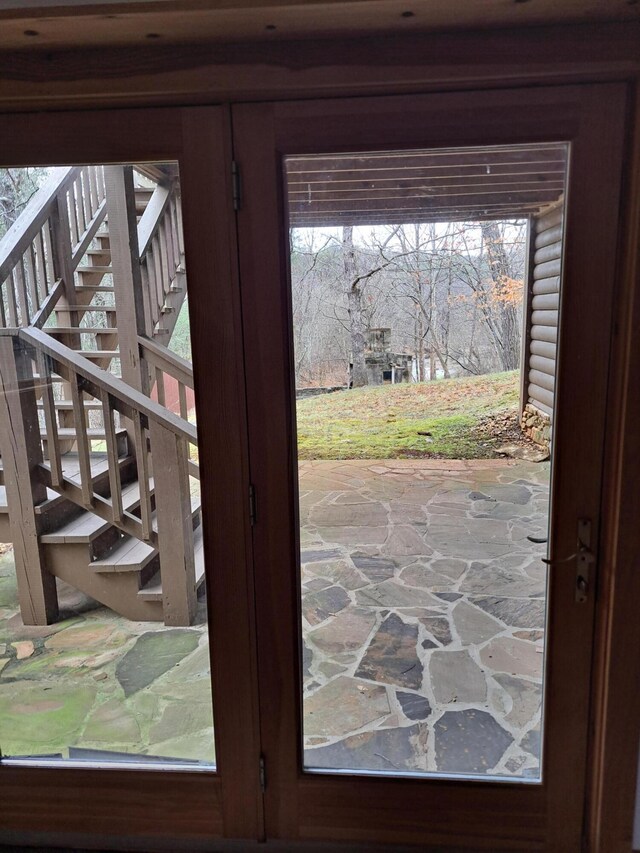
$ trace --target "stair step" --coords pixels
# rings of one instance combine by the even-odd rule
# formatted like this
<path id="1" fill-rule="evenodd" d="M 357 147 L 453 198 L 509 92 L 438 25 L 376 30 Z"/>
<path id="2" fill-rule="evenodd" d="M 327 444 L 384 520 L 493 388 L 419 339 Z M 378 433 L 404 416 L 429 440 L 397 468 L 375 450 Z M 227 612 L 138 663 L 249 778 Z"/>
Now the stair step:
<path id="1" fill-rule="evenodd" d="M 113 525 L 89 511 L 85 511 L 77 518 L 63 526 L 54 532 L 46 534 L 40 537 L 42 542 L 46 544 L 75 543 L 90 543 L 108 530 Z M 129 512 L 137 510 L 140 504 L 140 498 L 139 483 L 135 481 L 122 489 L 122 496 L 123 508 Z M 191 499 L 192 509 L 192 517 L 196 517 L 200 510 L 200 499 L 195 497 Z M 152 515 L 152 528 L 157 531 L 157 519 L 155 511 Z M 198 526 L 194 531 L 194 542 L 200 528 Z M 153 494 L 153 480 L 150 485 Z"/>
<path id="2" fill-rule="evenodd" d="M 82 266 L 78 266 L 75 271 L 80 274 L 100 274 L 102 275 L 114 272 L 111 265 L 84 265 Z"/>
<path id="3" fill-rule="evenodd" d="M 77 518 L 64 525 L 54 532 L 42 535 L 40 539 L 43 544 L 89 543 L 108 530 L 113 525 L 89 511 L 85 511 Z M 123 507 L 126 511 L 130 512 L 138 508 L 140 501 L 139 485 L 137 481 L 122 488 L 122 497 Z"/>
<path id="4" fill-rule="evenodd" d="M 93 248 L 87 250 L 86 255 L 91 256 L 101 256 L 106 254 L 110 254 L 110 248 Z M 98 234 L 97 236 L 104 238 L 109 236 L 106 234 Z"/>
<path id="5" fill-rule="evenodd" d="M 70 312 L 74 311 L 83 312 L 95 311 L 96 312 L 115 313 L 117 309 L 115 306 L 109 306 L 88 304 L 84 305 L 76 304 L 63 306 L 56 306 L 54 310 L 57 312 Z M 76 290 L 82 290 L 82 288 L 76 287 Z"/>
<path id="6" fill-rule="evenodd" d="M 73 350 L 78 354 L 84 357 L 92 360 L 96 359 L 119 358 L 120 354 L 119 350 Z"/>
<path id="7" fill-rule="evenodd" d="M 117 328 L 107 327 L 90 327 L 55 326 L 51 327 L 44 327 L 42 330 L 51 335 L 74 334 L 117 334 L 118 332 Z"/>
<path id="8" fill-rule="evenodd" d="M 196 521 L 201 509 L 201 500 L 200 496 L 196 496 L 192 495 L 190 501 L 191 499 L 191 512 L 192 518 L 194 522 Z M 157 519 L 157 514 L 154 512 L 152 515 L 152 526 L 153 530 L 157 532 L 158 528 Z M 195 536 L 195 529 L 194 534 Z"/>
<path id="9" fill-rule="evenodd" d="M 59 439 L 66 440 L 75 439 L 77 436 L 76 429 L 73 427 L 68 428 L 58 428 L 57 433 Z M 90 440 L 105 440 L 106 436 L 105 431 L 101 428 L 90 428 L 84 431 Z M 121 428 L 116 430 L 116 439 L 123 439 L 127 434 L 125 429 Z M 47 433 L 42 430 L 41 435 L 42 438 L 47 439 Z"/>
<path id="10" fill-rule="evenodd" d="M 68 411 L 73 410 L 73 404 L 72 400 L 54 400 L 54 409 Z M 85 410 L 102 410 L 102 403 L 95 400 L 85 400 L 83 403 Z M 43 408 L 44 406 L 43 401 L 37 401 L 38 408 Z"/>
<path id="11" fill-rule="evenodd" d="M 63 498 L 54 491 L 50 489 L 47 489 L 47 500 L 35 507 L 36 514 L 41 514 L 49 506 L 51 502 L 56 501 Z M 8 513 L 8 508 L 5 485 L 0 485 L 0 514 Z"/>
<path id="12" fill-rule="evenodd" d="M 204 552 L 202 534 L 202 528 L 198 527 L 194 532 L 193 540 L 194 544 L 194 556 L 196 580 L 196 591 L 201 586 L 205 579 L 204 564 Z M 162 601 L 162 587 L 161 572 L 159 569 L 140 590 L 137 595 L 142 599 L 148 601 Z"/>
<path id="13" fill-rule="evenodd" d="M 158 553 L 155 548 L 132 537 L 127 536 L 107 555 L 90 563 L 89 568 L 92 572 L 103 573 L 110 573 L 140 571 L 154 559 Z"/>
<path id="14" fill-rule="evenodd" d="M 85 292 L 89 292 L 93 293 L 100 292 L 109 292 L 113 293 L 115 289 L 111 286 L 95 285 L 75 285 L 75 291 L 77 294 Z"/>

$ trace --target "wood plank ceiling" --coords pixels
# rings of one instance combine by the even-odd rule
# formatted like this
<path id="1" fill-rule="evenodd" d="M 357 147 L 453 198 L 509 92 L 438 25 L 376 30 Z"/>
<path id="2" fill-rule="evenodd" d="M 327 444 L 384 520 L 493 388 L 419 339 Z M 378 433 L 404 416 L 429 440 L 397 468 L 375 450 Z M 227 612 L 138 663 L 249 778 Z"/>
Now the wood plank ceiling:
<path id="1" fill-rule="evenodd" d="M 517 218 L 538 213 L 559 200 L 564 190 L 568 151 L 564 144 L 546 144 L 420 151 L 298 156 L 287 158 L 285 165 L 291 227 L 327 227 L 341 225 L 403 224 L 422 222 Z"/>
<path id="2" fill-rule="evenodd" d="M 475 0 L 319 0 L 162 0 L 0 0 L 0 49 L 47 49 L 80 46 L 149 44 L 148 40 L 161 40 L 165 43 L 251 41 L 343 35 L 366 35 L 493 27 L 520 27 L 554 23 L 637 20 L 640 16 L 640 4 L 633 0 Z"/>

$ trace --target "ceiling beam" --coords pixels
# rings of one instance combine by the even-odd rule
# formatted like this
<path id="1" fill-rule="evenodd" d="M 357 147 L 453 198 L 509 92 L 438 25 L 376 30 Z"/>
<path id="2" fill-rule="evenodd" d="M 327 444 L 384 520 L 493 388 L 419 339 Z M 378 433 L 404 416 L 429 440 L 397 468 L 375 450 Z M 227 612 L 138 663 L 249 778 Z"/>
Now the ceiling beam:
<path id="1" fill-rule="evenodd" d="M 424 188 L 428 187 L 448 189 L 463 187 L 523 186 L 532 188 L 542 185 L 546 186 L 564 186 L 565 174 L 562 170 L 545 174 L 536 172 L 523 175 L 486 175 L 468 176 L 462 175 L 443 178 L 434 178 L 426 174 L 419 174 L 414 177 L 391 177 L 380 179 L 376 174 L 362 173 L 358 177 L 351 180 L 306 182 L 305 181 L 287 182 L 288 196 L 328 193 L 354 193 L 371 190 L 392 190 Z"/>
<path id="2" fill-rule="evenodd" d="M 403 225 L 456 222 L 472 222 L 492 220 L 505 220 L 524 219 L 531 215 L 537 214 L 539 207 L 531 206 L 516 209 L 510 208 L 475 209 L 471 208 L 459 209 L 440 209 L 442 210 L 392 213 L 341 213 L 306 215 L 295 214 L 290 217 L 289 227 L 337 228 L 345 225 L 366 226 Z"/>
<path id="3" fill-rule="evenodd" d="M 520 28 L 547 23 L 573 23 L 581 21 L 635 20 L 639 12 L 636 4 L 613 0 L 538 0 L 534 3 L 515 3 L 502 0 L 412 0 L 410 17 L 397 0 L 215 0 L 49 0 L 3 0 L 0 12 L 0 49 L 42 48 L 47 50 L 66 47 L 146 44 L 150 36 L 167 44 L 194 41 L 216 42 L 253 39 L 265 42 L 288 38 L 348 35 L 366 36 L 414 33 L 437 30 L 501 27 Z"/>
<path id="4" fill-rule="evenodd" d="M 492 206 L 512 207 L 517 210 L 520 206 L 541 205 L 556 200 L 560 193 L 553 189 L 500 192 L 488 192 L 460 194 L 443 194 L 425 195 L 410 197 L 376 198 L 353 200 L 312 200 L 311 203 L 295 201 L 290 202 L 290 212 L 303 214 L 311 212 L 334 213 L 350 213 L 361 215 L 377 212 L 398 213 L 406 211 L 416 211 L 449 208 L 468 208 L 481 210 Z"/>
<path id="5" fill-rule="evenodd" d="M 453 167 L 455 173 L 461 167 L 488 167 L 507 165 L 532 164 L 540 165 L 550 163 L 563 167 L 566 162 L 566 151 L 563 145 L 540 145 L 533 147 L 499 147 L 486 149 L 448 149 L 419 152 L 414 151 L 373 154 L 368 153 L 362 154 L 301 157 L 288 157 L 286 161 L 286 171 L 289 179 L 296 179 L 301 172 L 307 175 L 315 173 L 334 174 L 338 172 L 352 171 L 391 170 L 395 172 L 408 168 L 427 169 L 437 167 Z"/>
<path id="6" fill-rule="evenodd" d="M 441 187 L 425 185 L 378 187 L 369 185 L 365 182 L 358 188 L 339 188 L 327 184 L 323 190 L 310 187 L 306 190 L 288 191 L 289 203 L 312 205 L 333 201 L 350 201 L 356 204 L 367 204 L 369 200 L 420 198 L 445 198 L 472 195 L 486 197 L 490 200 L 492 196 L 516 193 L 525 195 L 530 193 L 535 199 L 541 191 L 552 200 L 560 195 L 564 188 L 564 181 L 544 182 L 537 181 L 524 184 L 496 183 L 486 183 L 474 185 L 463 184 Z"/>

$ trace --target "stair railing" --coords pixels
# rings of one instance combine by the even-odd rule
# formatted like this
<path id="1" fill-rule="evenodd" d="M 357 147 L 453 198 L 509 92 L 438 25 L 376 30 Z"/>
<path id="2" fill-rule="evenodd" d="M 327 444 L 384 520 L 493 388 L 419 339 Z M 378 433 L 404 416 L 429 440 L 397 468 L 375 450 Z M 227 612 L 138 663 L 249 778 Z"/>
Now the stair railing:
<path id="1" fill-rule="evenodd" d="M 0 328 L 34 327 L 41 328 L 64 293 L 70 294 L 73 287 L 73 274 L 103 221 L 106 211 L 103 171 L 101 166 L 53 168 L 48 180 L 29 202 L 20 216 L 0 241 Z"/>
<path id="2" fill-rule="evenodd" d="M 147 364 L 150 377 L 155 384 L 155 397 L 160 405 L 173 411 L 167 396 L 167 377 L 174 381 L 178 390 L 178 413 L 183 420 L 190 420 L 195 421 L 194 390 L 193 369 L 191 363 L 147 337 L 139 336 L 138 341 L 141 360 Z M 190 448 L 189 467 L 191 476 L 200 479 L 197 444 Z"/>
<path id="3" fill-rule="evenodd" d="M 160 184 L 156 187 L 138 225 L 138 238 L 143 296 L 145 309 L 146 328 L 150 337 L 157 337 L 161 343 L 166 343 L 175 324 L 175 317 L 168 321 L 166 316 L 176 312 L 181 305 L 186 292 L 185 263 L 181 208 L 177 182 L 167 186 Z"/>
<path id="4" fill-rule="evenodd" d="M 97 367 L 44 332 L 33 327 L 3 332 L 13 336 L 14 352 L 27 353 L 28 358 L 21 358 L 20 398 L 23 411 L 34 413 L 37 393 L 42 395 L 46 435 L 31 463 L 42 483 L 76 504 L 94 513 L 122 531 L 158 549 L 160 553 L 165 624 L 190 624 L 196 608 L 196 587 L 192 508 L 190 486 L 190 447 L 197 446 L 196 427 L 134 389 L 113 375 Z M 64 471 L 52 385 L 57 381 L 65 381 L 70 385 L 78 455 L 78 473 L 71 476 Z M 116 417 L 132 422 L 139 487 L 139 516 L 124 507 Z M 100 401 L 102 406 L 109 487 L 108 498 L 95 489 L 93 482 L 91 444 L 93 438 L 86 424 L 83 408 L 85 399 Z M 28 432 L 38 428 L 37 419 L 35 424 L 24 421 L 22 428 Z M 32 362 L 37 366 L 38 375 L 30 375 Z M 46 445 L 47 462 L 41 445 Z"/>
<path id="5" fill-rule="evenodd" d="M 178 412 L 182 418 L 189 420 L 189 391 L 193 392 L 194 387 L 192 366 L 189 362 L 164 347 L 160 346 L 153 341 L 139 336 L 139 343 L 141 356 L 155 372 L 155 386 L 158 403 L 167 407 L 167 378 L 171 379 L 176 383 L 178 390 Z"/>

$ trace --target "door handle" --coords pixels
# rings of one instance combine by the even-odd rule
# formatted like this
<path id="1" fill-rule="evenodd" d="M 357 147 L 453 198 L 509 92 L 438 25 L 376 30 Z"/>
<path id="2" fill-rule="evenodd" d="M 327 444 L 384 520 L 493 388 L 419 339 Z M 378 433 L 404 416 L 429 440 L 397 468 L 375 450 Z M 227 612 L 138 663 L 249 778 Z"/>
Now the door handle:
<path id="1" fill-rule="evenodd" d="M 575 598 L 576 603 L 587 603 L 590 586 L 591 565 L 595 564 L 595 555 L 591 549 L 591 520 L 582 518 L 578 521 L 577 542 L 577 550 L 565 558 L 551 559 L 542 558 L 542 562 L 550 567 L 576 561 Z M 527 536 L 528 540 L 536 544 L 543 544 L 547 542 L 546 538 Z"/>

